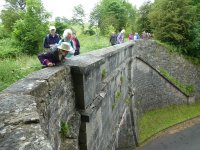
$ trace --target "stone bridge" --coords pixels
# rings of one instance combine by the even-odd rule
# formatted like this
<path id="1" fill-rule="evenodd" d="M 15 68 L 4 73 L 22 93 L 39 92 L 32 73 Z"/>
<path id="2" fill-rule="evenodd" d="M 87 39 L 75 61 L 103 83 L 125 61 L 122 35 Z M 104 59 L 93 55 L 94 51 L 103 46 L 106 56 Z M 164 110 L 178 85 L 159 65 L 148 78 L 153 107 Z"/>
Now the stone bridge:
<path id="1" fill-rule="evenodd" d="M 94 51 L 69 59 L 63 66 L 43 69 L 33 73 L 15 83 L 0 94 L 0 149 L 5 150 L 33 150 L 96 150 L 118 150 L 128 148 L 134 149 L 138 143 L 138 125 L 137 121 L 141 114 L 152 109 L 164 107 L 171 105 L 188 104 L 195 101 L 200 100 L 200 68 L 190 63 L 181 56 L 174 54 L 170 54 L 166 49 L 159 45 L 154 41 L 137 41 L 136 43 L 130 42 Z M 185 84 L 193 84 L 196 89 L 192 96 L 185 93 L 160 73 L 160 68 L 164 68 L 175 78 Z"/>

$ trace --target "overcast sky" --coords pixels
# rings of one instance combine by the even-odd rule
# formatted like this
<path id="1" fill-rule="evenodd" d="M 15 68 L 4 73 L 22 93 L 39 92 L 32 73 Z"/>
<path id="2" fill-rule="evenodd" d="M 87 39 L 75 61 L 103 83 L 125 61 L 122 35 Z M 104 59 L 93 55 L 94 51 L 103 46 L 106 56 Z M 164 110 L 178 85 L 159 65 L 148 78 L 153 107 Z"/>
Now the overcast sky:
<path id="1" fill-rule="evenodd" d="M 52 13 L 53 18 L 57 17 L 58 16 L 60 17 L 65 16 L 65 17 L 70 19 L 72 17 L 73 13 L 73 7 L 79 4 L 82 4 L 87 16 L 89 16 L 90 13 L 92 9 L 100 0 L 42 0 L 43 3 L 46 10 Z M 138 9 L 142 4 L 142 3 L 146 1 L 147 0 L 129 0 L 129 2 L 136 6 Z M 2 9 L 5 2 L 4 0 L 0 0 L 0 10 Z M 152 2 L 155 0 L 151 0 Z"/>

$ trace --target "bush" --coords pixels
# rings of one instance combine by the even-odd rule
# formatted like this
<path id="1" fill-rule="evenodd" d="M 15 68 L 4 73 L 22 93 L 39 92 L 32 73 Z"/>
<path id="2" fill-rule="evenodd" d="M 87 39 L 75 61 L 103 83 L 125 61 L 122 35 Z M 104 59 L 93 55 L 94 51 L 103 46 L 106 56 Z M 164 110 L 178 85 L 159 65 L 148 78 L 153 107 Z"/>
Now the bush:
<path id="1" fill-rule="evenodd" d="M 0 58 L 3 59 L 9 57 L 17 57 L 20 53 L 21 55 L 21 47 L 17 46 L 16 45 L 15 41 L 14 40 L 10 38 L 8 38 L 0 40 Z"/>
<path id="2" fill-rule="evenodd" d="M 0 39 L 8 38 L 10 35 L 5 29 L 3 25 L 0 24 Z"/>
<path id="3" fill-rule="evenodd" d="M 18 45 L 21 45 L 23 49 L 23 52 L 29 54 L 36 54 L 38 53 L 43 41 L 43 39 L 45 36 L 47 32 L 46 32 L 48 29 L 48 25 L 47 18 L 48 20 L 48 15 L 45 11 L 40 0 L 27 0 L 26 3 L 26 12 L 22 18 L 24 19 L 17 20 L 14 26 L 14 29 L 13 34 L 15 38 L 18 42 Z"/>

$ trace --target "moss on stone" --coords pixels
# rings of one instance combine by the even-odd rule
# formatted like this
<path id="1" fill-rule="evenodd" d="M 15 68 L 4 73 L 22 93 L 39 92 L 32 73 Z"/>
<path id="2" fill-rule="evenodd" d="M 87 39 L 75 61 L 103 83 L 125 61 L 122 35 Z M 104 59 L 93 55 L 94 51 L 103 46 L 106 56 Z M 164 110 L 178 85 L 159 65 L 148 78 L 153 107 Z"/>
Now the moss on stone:
<path id="1" fill-rule="evenodd" d="M 107 75 L 107 73 L 106 69 L 103 69 L 102 72 L 102 79 L 105 79 Z"/>
<path id="2" fill-rule="evenodd" d="M 67 123 L 63 121 L 61 121 L 61 128 L 60 132 L 61 136 L 62 139 L 66 138 L 68 133 L 69 133 L 70 125 Z"/>
<path id="3" fill-rule="evenodd" d="M 194 85 L 190 84 L 191 85 L 185 85 L 178 80 L 171 76 L 165 69 L 161 68 L 159 69 L 161 74 L 165 77 L 175 85 L 181 90 L 185 93 L 187 94 L 191 94 L 195 92 L 195 90 Z"/>

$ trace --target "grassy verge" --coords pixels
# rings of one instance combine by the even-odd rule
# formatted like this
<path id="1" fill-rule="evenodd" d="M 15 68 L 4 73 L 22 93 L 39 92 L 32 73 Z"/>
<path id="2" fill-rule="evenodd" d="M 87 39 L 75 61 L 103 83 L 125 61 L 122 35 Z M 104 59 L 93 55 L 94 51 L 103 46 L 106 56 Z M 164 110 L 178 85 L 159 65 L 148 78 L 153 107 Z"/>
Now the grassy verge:
<path id="1" fill-rule="evenodd" d="M 178 123 L 182 122 L 200 115 L 200 104 L 199 102 L 194 104 L 189 105 L 171 106 L 166 108 L 154 110 L 148 112 L 144 114 L 139 119 L 139 133 L 140 139 L 139 143 L 141 144 L 142 143 L 149 138 L 160 131 Z"/>
<path id="2" fill-rule="evenodd" d="M 9 86 L 18 80 L 24 77 L 30 73 L 36 70 L 41 69 L 40 64 L 36 56 L 19 55 L 16 59 L 12 58 L 6 58 L 2 60 L 0 60 L 0 91 L 1 91 Z"/>
<path id="3" fill-rule="evenodd" d="M 0 59 L 3 59 L 9 57 L 15 58 L 16 57 L 21 53 L 20 47 L 16 47 L 15 44 L 14 40 L 10 39 L 12 38 L 7 38 L 5 39 L 1 39 L 0 42 Z"/>
<path id="4" fill-rule="evenodd" d="M 109 42 L 109 38 L 101 36 L 94 35 L 92 36 L 84 35 L 80 35 L 78 38 L 80 42 L 81 46 L 81 50 L 80 51 L 81 53 L 85 53 L 90 51 L 102 48 L 110 46 Z"/>
<path id="5" fill-rule="evenodd" d="M 185 85 L 178 80 L 174 79 L 167 71 L 162 68 L 160 68 L 160 73 L 164 76 L 175 85 L 180 89 L 187 94 L 191 94 L 195 91 L 194 86 L 195 85 Z"/>
<path id="6" fill-rule="evenodd" d="M 0 91 L 1 91 L 9 86 L 18 80 L 25 77 L 27 75 L 32 72 L 40 69 L 42 67 L 38 67 L 41 66 L 36 56 L 28 56 L 21 53 L 20 48 L 21 47 L 15 47 L 14 42 L 12 39 L 8 38 L 4 39 L 1 39 L 0 42 Z M 80 35 L 78 36 L 81 46 L 81 53 L 85 53 L 94 50 L 109 46 L 109 39 L 105 37 L 101 36 L 95 36 L 97 35 L 92 36 L 84 35 Z"/>
<path id="7" fill-rule="evenodd" d="M 190 62 L 195 65 L 200 66 L 200 56 L 190 56 L 185 54 L 180 51 L 182 50 L 178 48 L 169 44 L 161 42 L 162 41 L 155 40 L 155 42 L 159 45 L 164 47 L 165 48 L 172 54 L 174 53 L 175 54 L 179 54 L 180 56 L 180 54 L 186 59 Z"/>

